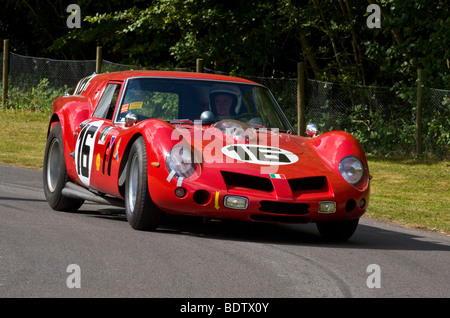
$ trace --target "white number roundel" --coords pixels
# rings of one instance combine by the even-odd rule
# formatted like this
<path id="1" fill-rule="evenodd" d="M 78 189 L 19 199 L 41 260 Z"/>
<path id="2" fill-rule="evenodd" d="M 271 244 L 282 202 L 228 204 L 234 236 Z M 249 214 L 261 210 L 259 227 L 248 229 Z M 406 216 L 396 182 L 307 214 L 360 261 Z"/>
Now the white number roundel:
<path id="1" fill-rule="evenodd" d="M 91 185 L 90 184 L 90 175 L 92 166 L 94 146 L 95 146 L 96 135 L 97 135 L 99 129 L 103 123 L 103 121 L 95 121 L 91 122 L 84 126 L 79 135 L 76 143 L 75 152 L 75 156 L 76 170 L 81 182 L 87 186 Z"/>
<path id="2" fill-rule="evenodd" d="M 265 165 L 287 165 L 292 164 L 298 161 L 298 156 L 291 152 L 286 150 L 268 146 L 247 144 L 234 144 L 226 146 L 221 149 L 223 154 L 231 158 L 238 160 L 256 164 Z"/>

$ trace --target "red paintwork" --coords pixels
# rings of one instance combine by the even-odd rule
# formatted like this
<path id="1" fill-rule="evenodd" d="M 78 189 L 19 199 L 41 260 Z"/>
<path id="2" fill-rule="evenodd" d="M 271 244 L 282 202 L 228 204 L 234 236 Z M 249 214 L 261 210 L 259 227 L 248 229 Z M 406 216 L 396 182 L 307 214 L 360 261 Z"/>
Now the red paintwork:
<path id="1" fill-rule="evenodd" d="M 198 168 L 198 173 L 182 181 L 182 186 L 188 191 L 184 198 L 176 198 L 177 178 L 167 181 L 168 173 L 165 162 L 166 155 L 178 141 L 170 139 L 175 128 L 191 135 L 191 141 L 195 132 L 193 126 L 180 124 L 173 125 L 157 119 L 148 119 L 128 128 L 121 124 L 114 124 L 109 120 L 95 118 L 91 117 L 108 81 L 124 82 L 128 77 L 147 76 L 204 79 L 250 83 L 246 80 L 209 74 L 150 71 L 129 71 L 96 75 L 91 80 L 87 88 L 81 95 L 60 97 L 54 102 L 49 131 L 55 121 L 59 121 L 63 130 L 65 161 L 69 176 L 74 182 L 83 185 L 76 171 L 75 161 L 71 154 L 75 152 L 77 136 L 80 132 L 80 122 L 90 123 L 102 120 L 95 142 L 90 179 L 90 188 L 123 199 L 124 188 L 118 181 L 124 168 L 128 150 L 136 136 L 142 135 L 146 141 L 148 164 L 148 186 L 152 200 L 164 211 L 171 213 L 195 215 L 216 218 L 228 218 L 244 220 L 251 220 L 251 215 L 275 215 L 259 211 L 260 201 L 265 200 L 291 203 L 295 202 L 310 204 L 309 214 L 305 215 L 311 222 L 327 220 L 341 220 L 358 218 L 367 210 L 370 190 L 368 168 L 363 149 L 351 135 L 342 131 L 325 133 L 313 138 L 304 137 L 283 133 L 279 133 L 279 148 L 287 150 L 297 155 L 299 159 L 296 163 L 282 166 L 275 173 L 286 175 L 286 179 L 272 179 L 273 191 L 252 190 L 237 187 L 228 189 L 219 171 L 229 171 L 269 178 L 268 174 L 261 174 L 261 165 L 243 162 L 203 164 Z M 366 168 L 366 174 L 362 183 L 356 188 L 347 183 L 341 176 L 338 170 L 339 161 L 347 155 L 355 155 L 362 160 Z M 293 193 L 288 183 L 288 179 L 315 176 L 327 176 L 328 184 L 326 191 L 298 191 Z M 242 195 L 250 199 L 247 210 L 236 210 L 223 207 L 223 197 L 228 194 Z M 318 214 L 318 201 L 337 201 L 337 211 L 332 214 Z M 350 212 L 345 212 L 345 205 L 350 198 L 358 202 L 361 198 L 365 198 L 367 204 L 361 209 L 357 206 Z M 204 190 L 210 195 L 200 204 L 193 201 L 194 193 L 198 190 Z M 195 144 L 196 149 L 201 153 L 212 140 L 206 139 L 201 143 Z M 109 125 L 111 129 L 106 136 L 104 144 L 99 143 L 100 135 Z M 214 142 L 222 142 L 225 146 L 224 134 L 218 133 Z M 115 149 L 111 149 L 108 144 L 115 135 Z M 204 134 L 211 126 L 203 126 L 202 131 L 196 133 Z M 159 168 L 151 165 L 152 161 L 160 163 Z M 217 210 L 215 197 L 219 193 Z M 272 136 L 273 132 L 268 132 L 268 141 Z M 278 215 L 284 215 L 281 210 Z"/>

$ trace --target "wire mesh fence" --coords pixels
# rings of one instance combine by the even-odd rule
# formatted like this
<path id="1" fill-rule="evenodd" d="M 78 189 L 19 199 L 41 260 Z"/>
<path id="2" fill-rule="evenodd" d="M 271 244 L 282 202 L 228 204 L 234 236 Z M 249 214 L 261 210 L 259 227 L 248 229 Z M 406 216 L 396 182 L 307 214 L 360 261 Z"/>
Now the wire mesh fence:
<path id="1" fill-rule="evenodd" d="M 414 153 L 416 124 L 416 88 L 380 87 L 348 85 L 310 80 L 305 81 L 306 100 L 305 113 L 306 122 L 314 122 L 319 128 L 319 132 L 334 130 L 344 130 L 354 135 L 362 144 L 366 152 L 385 155 L 409 155 Z M 45 80 L 47 85 L 53 89 L 71 91 L 80 79 L 92 74 L 96 67 L 96 60 L 70 61 L 31 57 L 10 53 L 9 85 L 12 90 L 16 89 L 29 90 L 37 86 Z M 424 103 L 422 117 L 422 134 L 425 153 L 440 157 L 448 157 L 450 146 L 450 90 L 424 88 Z M 236 75 L 262 84 L 270 89 L 293 126 L 297 129 L 297 78 L 271 78 Z M 101 71 L 106 72 L 143 69 L 139 66 L 119 64 L 103 60 Z M 204 72 L 224 74 L 228 73 L 204 68 Z M 195 67 L 175 70 L 181 71 L 195 71 Z"/>
<path id="2" fill-rule="evenodd" d="M 416 112 L 417 92 L 416 88 L 386 87 L 379 87 L 355 85 L 349 85 L 319 81 L 308 79 L 305 84 L 306 99 L 305 112 L 306 123 L 313 122 L 319 127 L 319 132 L 338 130 L 344 130 L 355 136 L 362 144 L 366 152 L 378 155 L 402 156 L 414 154 L 416 144 Z M 424 88 L 424 104 L 422 112 L 422 133 L 424 153 L 441 158 L 448 158 L 450 146 L 450 91 L 430 88 Z M 271 90 L 290 121 L 297 129 L 297 78 L 266 78 L 246 76 L 240 76 L 260 83 L 266 86 Z"/>

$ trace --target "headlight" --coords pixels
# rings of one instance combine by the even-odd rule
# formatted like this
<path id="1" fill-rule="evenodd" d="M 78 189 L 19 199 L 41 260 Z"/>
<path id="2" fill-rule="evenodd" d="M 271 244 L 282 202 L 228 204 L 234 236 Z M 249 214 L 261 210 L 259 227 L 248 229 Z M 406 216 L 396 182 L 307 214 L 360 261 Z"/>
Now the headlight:
<path id="1" fill-rule="evenodd" d="M 355 156 L 347 156 L 342 159 L 339 164 L 339 171 L 343 178 L 348 182 L 354 186 L 360 182 L 364 175 L 364 168 L 363 164 L 360 159 Z"/>
<path id="2" fill-rule="evenodd" d="M 166 158 L 166 166 L 169 172 L 175 171 L 175 177 L 181 177 L 186 178 L 191 176 L 196 170 L 197 165 L 194 159 L 194 157 L 191 149 L 185 146 L 180 145 L 176 145 L 171 149 Z"/>

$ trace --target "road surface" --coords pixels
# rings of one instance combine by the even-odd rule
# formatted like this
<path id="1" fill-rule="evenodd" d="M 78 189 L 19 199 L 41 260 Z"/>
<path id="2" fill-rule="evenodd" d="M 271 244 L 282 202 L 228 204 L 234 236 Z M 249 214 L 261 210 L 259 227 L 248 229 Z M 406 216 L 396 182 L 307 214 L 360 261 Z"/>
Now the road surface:
<path id="1" fill-rule="evenodd" d="M 134 231 L 128 224 L 121 208 L 85 203 L 78 213 L 55 212 L 47 204 L 43 195 L 41 171 L 4 166 L 0 166 L 0 297 L 36 297 L 40 298 L 67 297 L 129 297 L 202 298 L 206 297 L 257 298 L 298 298 L 321 297 L 345 298 L 362 297 L 450 297 L 450 237 L 436 233 L 404 228 L 386 223 L 363 218 L 354 236 L 346 243 L 330 243 L 321 238 L 314 225 L 276 225 L 234 222 L 203 222 L 195 218 L 173 217 L 165 219 L 162 227 L 155 232 Z"/>

